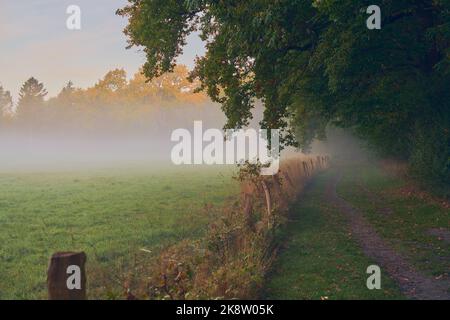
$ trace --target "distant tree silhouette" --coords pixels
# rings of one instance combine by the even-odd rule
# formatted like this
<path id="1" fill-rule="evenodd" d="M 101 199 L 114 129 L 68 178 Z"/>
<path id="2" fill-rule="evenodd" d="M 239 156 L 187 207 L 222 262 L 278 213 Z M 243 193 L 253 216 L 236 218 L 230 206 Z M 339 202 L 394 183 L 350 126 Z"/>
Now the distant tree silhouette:
<path id="1" fill-rule="evenodd" d="M 36 117 L 39 118 L 39 113 L 42 112 L 42 108 L 44 105 L 44 99 L 47 94 L 43 84 L 33 77 L 30 77 L 22 86 L 19 93 L 19 97 L 16 114 L 19 120 L 29 123 L 34 121 Z"/>
<path id="2" fill-rule="evenodd" d="M 4 128 L 3 127 L 8 121 L 11 118 L 13 110 L 13 104 L 12 97 L 9 91 L 5 91 L 3 87 L 1 85 L 0 88 L 0 129 Z"/>

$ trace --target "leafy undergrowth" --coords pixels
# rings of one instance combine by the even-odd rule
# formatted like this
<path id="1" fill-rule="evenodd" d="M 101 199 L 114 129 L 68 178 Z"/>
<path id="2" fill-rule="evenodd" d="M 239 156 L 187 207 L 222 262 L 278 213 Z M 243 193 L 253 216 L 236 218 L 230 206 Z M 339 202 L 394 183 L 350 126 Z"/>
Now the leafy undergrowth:
<path id="1" fill-rule="evenodd" d="M 325 199 L 324 191 L 326 182 L 330 177 L 330 173 L 326 172 L 319 175 L 307 189 L 292 210 L 290 216 L 291 221 L 287 225 L 286 232 L 280 240 L 286 244 L 273 268 L 273 271 L 268 278 L 264 298 L 275 299 L 399 299 L 404 298 L 392 280 L 386 276 L 382 276 L 382 290 L 368 290 L 366 286 L 367 275 L 366 270 L 369 265 L 373 264 L 362 252 L 347 229 L 345 219 Z"/>
<path id="2" fill-rule="evenodd" d="M 409 189 L 409 180 L 386 173 L 377 166 L 372 164 L 364 164 L 357 167 L 344 169 L 344 175 L 337 192 L 345 199 L 361 210 L 380 235 L 395 249 L 409 258 L 415 268 L 430 276 L 440 279 L 450 278 L 450 243 L 442 237 L 433 234 L 433 230 L 439 230 L 445 234 L 450 234 L 450 209 L 444 205 L 445 201 L 437 201 L 434 197 L 412 192 L 403 192 Z"/>

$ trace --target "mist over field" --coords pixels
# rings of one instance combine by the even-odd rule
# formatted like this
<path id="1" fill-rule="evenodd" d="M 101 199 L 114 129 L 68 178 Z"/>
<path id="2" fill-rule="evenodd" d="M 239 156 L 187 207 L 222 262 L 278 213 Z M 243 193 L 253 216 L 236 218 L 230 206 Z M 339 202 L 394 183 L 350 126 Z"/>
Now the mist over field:
<path id="1" fill-rule="evenodd" d="M 172 131 L 178 128 L 185 128 L 192 132 L 194 121 L 201 120 L 205 129 L 210 128 L 222 128 L 225 123 L 225 118 L 219 106 L 209 101 L 204 94 L 194 92 L 196 84 L 186 82 L 187 72 L 186 66 L 178 66 L 174 73 L 156 80 L 148 84 L 140 72 L 128 81 L 122 68 L 109 72 L 91 88 L 84 89 L 76 88 L 70 81 L 56 97 L 47 97 L 45 85 L 34 78 L 29 79 L 23 84 L 18 100 L 14 102 L 8 91 L 2 88 L 0 106 L 0 170 L 72 169 L 96 166 L 138 165 L 152 165 L 156 163 L 170 163 L 170 151 L 174 144 L 170 140 Z"/>
<path id="2" fill-rule="evenodd" d="M 199 82 L 187 82 L 188 69 L 180 64 L 173 72 L 147 82 L 145 77 L 139 72 L 129 79 L 123 69 L 116 69 L 109 72 L 93 86 L 85 89 L 75 87 L 72 82 L 68 82 L 57 96 L 49 98 L 44 84 L 32 77 L 23 84 L 17 101 L 13 101 L 8 91 L 2 89 L 2 111 L 0 119 L 0 172 L 11 170 L 27 171 L 42 170 L 71 170 L 87 168 L 173 165 L 171 158 L 171 150 L 178 142 L 170 141 L 173 131 L 180 128 L 188 130 L 193 138 L 195 121 L 201 121 L 203 133 L 208 129 L 217 129 L 222 130 L 227 122 L 225 115 L 219 104 L 213 102 L 203 93 L 195 92 Z M 244 129 L 258 129 L 263 118 L 263 107 L 261 103 L 257 103 L 252 111 L 252 118 Z M 284 154 L 291 154 L 295 149 L 289 148 L 284 150 Z"/>
<path id="3" fill-rule="evenodd" d="M 177 315 L 207 315 L 211 307 L 190 307 L 192 300 L 216 300 L 230 314 L 268 314 L 271 306 L 278 318 L 284 314 L 271 300 L 368 300 L 375 299 L 450 300 L 450 4 L 450 0 L 386 1 L 371 5 L 358 1 L 252 1 L 188 1 L 116 0 L 71 2 L 58 0 L 0 1 L 2 56 L 0 67 L 0 299 L 96 300 L 187 300 Z M 255 304 L 246 302 L 260 299 L 271 305 Z"/>
<path id="4" fill-rule="evenodd" d="M 210 128 L 222 129 L 226 119 L 218 105 L 211 103 L 199 106 L 171 106 L 168 110 L 124 125 L 112 119 L 101 119 L 88 127 L 78 127 L 73 124 L 39 128 L 34 130 L 30 127 L 0 128 L 0 172 L 15 171 L 26 171 L 77 170 L 93 168 L 128 167 L 174 166 L 171 159 L 171 151 L 176 142 L 171 142 L 171 135 L 174 129 L 185 128 L 193 135 L 194 121 L 202 121 L 204 131 Z M 311 154 L 328 154 L 343 160 L 368 157 L 367 152 L 361 148 L 362 142 L 347 131 L 341 129 L 331 128 L 327 139 L 323 141 L 315 140 L 310 149 Z M 257 109 L 254 113 L 254 118 L 248 127 L 252 128 L 258 128 L 258 123 L 262 117 L 261 110 Z M 282 156 L 289 156 L 301 152 L 293 148 L 287 148 L 282 151 Z"/>
<path id="5" fill-rule="evenodd" d="M 47 128 L 34 132 L 28 128 L 12 130 L 0 130 L 0 150 L 2 150 L 0 160 L 0 171 L 6 171 L 11 169 L 20 170 L 47 169 L 70 169 L 96 166 L 129 165 L 135 163 L 141 165 L 151 165 L 157 163 L 171 163 L 170 154 L 171 149 L 175 143 L 170 140 L 172 131 L 178 128 L 184 128 L 192 131 L 194 121 L 202 120 L 205 129 L 210 128 L 222 128 L 224 122 L 222 114 L 216 105 L 208 104 L 207 106 L 197 107 L 176 107 L 177 111 L 163 118 L 153 118 L 143 119 L 137 123 L 120 127 L 112 121 L 104 120 L 89 129 L 65 128 Z"/>

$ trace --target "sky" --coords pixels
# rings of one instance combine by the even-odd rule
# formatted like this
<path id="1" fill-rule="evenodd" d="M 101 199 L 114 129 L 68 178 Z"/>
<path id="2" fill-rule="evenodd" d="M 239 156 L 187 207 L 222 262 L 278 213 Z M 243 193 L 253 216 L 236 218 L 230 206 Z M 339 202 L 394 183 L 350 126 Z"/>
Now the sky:
<path id="1" fill-rule="evenodd" d="M 126 19 L 115 15 L 116 10 L 126 5 L 127 0 L 0 0 L 0 83 L 16 100 L 22 83 L 32 76 L 43 82 L 50 96 L 55 96 L 70 79 L 78 87 L 84 88 L 93 85 L 109 71 L 116 68 L 124 68 L 127 72 L 129 77 L 133 75 L 145 61 L 145 56 L 138 48 L 124 49 L 127 45 L 126 38 L 122 31 L 127 23 Z M 204 54 L 204 47 L 197 35 L 192 35 L 188 40 L 188 44 L 178 61 L 192 68 L 195 56 Z M 81 30 L 69 30 L 66 26 L 66 22 L 69 16 L 66 12 L 69 5 L 78 5 L 81 10 Z"/>

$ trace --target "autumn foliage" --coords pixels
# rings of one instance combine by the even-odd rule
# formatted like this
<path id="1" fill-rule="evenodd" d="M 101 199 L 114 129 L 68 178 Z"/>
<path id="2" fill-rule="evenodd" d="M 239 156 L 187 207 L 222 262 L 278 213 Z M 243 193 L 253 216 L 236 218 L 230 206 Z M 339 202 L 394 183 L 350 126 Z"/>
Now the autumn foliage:
<path id="1" fill-rule="evenodd" d="M 73 131 L 94 130 L 99 131 L 107 125 L 116 129 L 143 126 L 164 121 L 164 115 L 177 112 L 182 113 L 182 108 L 202 108 L 209 102 L 205 94 L 194 92 L 199 84 L 187 80 L 188 70 L 186 66 L 178 65 L 173 72 L 165 74 L 148 82 L 146 78 L 140 71 L 129 80 L 124 69 L 116 69 L 109 72 L 93 86 L 85 89 L 75 87 L 73 83 L 69 81 L 56 97 L 47 98 L 47 92 L 43 84 L 33 77 L 29 79 L 22 85 L 17 103 L 14 105 L 10 94 L 0 87 L 0 129 L 18 132 L 28 132 L 32 130 L 33 134 L 44 133 L 58 129 L 66 132 Z"/>

